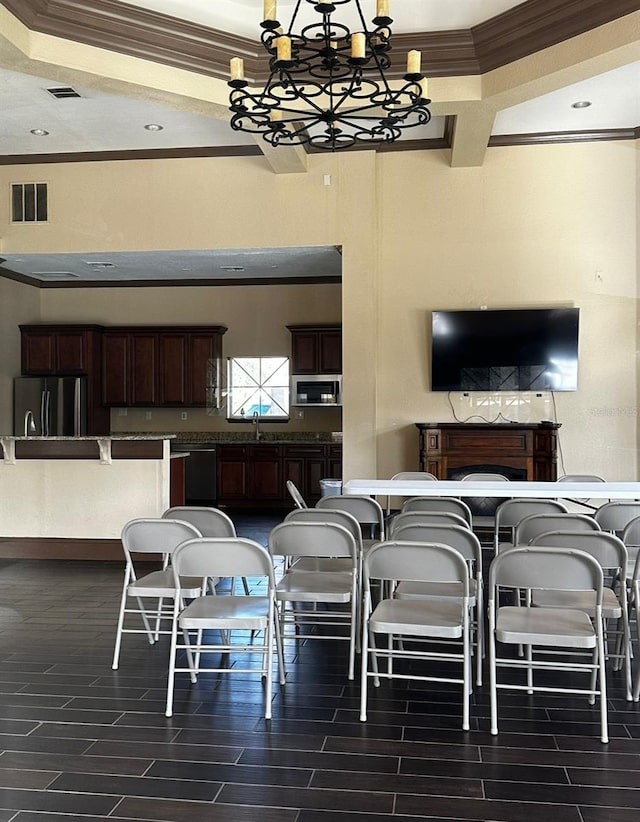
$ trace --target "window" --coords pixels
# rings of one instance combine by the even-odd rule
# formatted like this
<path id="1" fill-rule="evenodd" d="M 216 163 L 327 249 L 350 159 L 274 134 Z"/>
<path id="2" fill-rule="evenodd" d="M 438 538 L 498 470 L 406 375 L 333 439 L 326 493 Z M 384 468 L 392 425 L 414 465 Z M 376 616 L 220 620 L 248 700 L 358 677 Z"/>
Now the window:
<path id="1" fill-rule="evenodd" d="M 251 419 L 256 413 L 260 418 L 275 419 L 289 419 L 289 360 L 285 357 L 238 357 L 228 359 L 228 383 L 227 414 L 230 419 Z"/>
<path id="2" fill-rule="evenodd" d="M 12 207 L 12 222 L 46 222 L 48 217 L 47 183 L 26 183 L 11 185 Z"/>

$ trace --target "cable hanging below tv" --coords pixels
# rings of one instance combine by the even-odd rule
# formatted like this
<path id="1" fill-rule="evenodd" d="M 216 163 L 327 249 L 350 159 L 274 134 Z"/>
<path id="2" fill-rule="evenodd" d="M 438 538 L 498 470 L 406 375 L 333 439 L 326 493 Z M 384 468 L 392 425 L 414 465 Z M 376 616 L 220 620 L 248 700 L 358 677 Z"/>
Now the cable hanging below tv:
<path id="1" fill-rule="evenodd" d="M 465 310 L 432 311 L 431 386 L 433 391 L 480 391 L 493 392 L 516 391 L 577 391 L 579 308 L 536 308 L 532 309 Z"/>

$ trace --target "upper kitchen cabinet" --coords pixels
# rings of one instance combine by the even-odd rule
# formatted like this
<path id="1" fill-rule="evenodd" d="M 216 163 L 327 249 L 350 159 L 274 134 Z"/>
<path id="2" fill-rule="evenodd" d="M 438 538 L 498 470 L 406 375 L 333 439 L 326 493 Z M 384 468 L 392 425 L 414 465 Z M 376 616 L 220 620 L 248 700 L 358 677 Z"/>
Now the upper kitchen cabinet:
<path id="1" fill-rule="evenodd" d="M 88 435 L 101 435 L 110 431 L 109 411 L 101 406 L 102 387 L 101 382 L 103 327 L 94 325 L 21 325 L 21 373 L 27 376 L 83 375 L 87 377 L 87 418 Z"/>
<path id="2" fill-rule="evenodd" d="M 94 367 L 96 357 L 99 353 L 99 335 L 102 329 L 96 326 L 64 325 L 21 325 L 21 369 L 23 375 L 54 375 L 89 374 Z"/>
<path id="3" fill-rule="evenodd" d="M 342 329 L 340 324 L 323 324 L 321 325 L 304 325 L 286 326 L 291 333 L 291 374 L 342 374 Z"/>
<path id="4" fill-rule="evenodd" d="M 202 327 L 145 327 L 111 328 L 105 331 L 103 365 L 103 401 L 106 406 L 125 406 L 205 407 L 210 403 L 217 403 L 220 381 L 222 337 L 226 330 L 224 326 Z"/>

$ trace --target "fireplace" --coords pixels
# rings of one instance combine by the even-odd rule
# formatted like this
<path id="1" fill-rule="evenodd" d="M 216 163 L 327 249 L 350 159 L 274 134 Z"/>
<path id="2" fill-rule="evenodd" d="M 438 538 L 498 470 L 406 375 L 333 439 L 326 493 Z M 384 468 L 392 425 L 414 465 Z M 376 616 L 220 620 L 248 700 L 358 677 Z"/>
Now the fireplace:
<path id="1" fill-rule="evenodd" d="M 429 471 L 440 479 L 451 479 L 462 476 L 459 472 L 479 471 L 504 474 L 512 479 L 523 479 L 531 481 L 555 481 L 557 476 L 557 432 L 559 423 L 416 423 L 420 436 L 419 455 L 419 466 L 421 471 Z"/>

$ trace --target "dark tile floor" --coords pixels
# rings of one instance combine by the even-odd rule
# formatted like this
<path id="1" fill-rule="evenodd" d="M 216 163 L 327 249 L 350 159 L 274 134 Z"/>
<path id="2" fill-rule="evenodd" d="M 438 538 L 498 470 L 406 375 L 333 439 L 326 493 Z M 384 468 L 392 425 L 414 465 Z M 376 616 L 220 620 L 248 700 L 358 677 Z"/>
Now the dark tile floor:
<path id="1" fill-rule="evenodd" d="M 358 686 L 345 680 L 345 643 L 313 643 L 287 651 L 287 686 L 275 686 L 273 720 L 262 719 L 262 686 L 249 675 L 178 683 L 174 717 L 164 718 L 167 644 L 149 647 L 143 638 L 125 636 L 120 671 L 112 672 L 110 665 L 122 567 L 115 563 L 3 561 L 0 569 L 0 822 L 52 822 L 66 819 L 85 822 L 101 819 L 171 822 L 360 822 L 380 822 L 386 818 L 520 822 L 636 822 L 640 817 L 640 705 L 625 702 L 618 674 L 612 675 L 609 695 L 611 743 L 602 746 L 598 738 L 598 712 L 577 696 L 501 696 L 501 734 L 495 739 L 489 733 L 487 688 L 473 696 L 471 732 L 461 731 L 458 686 L 383 685 L 371 698 L 368 723 L 358 720 Z M 240 532 L 264 541 L 273 519 L 238 520 Z"/>

